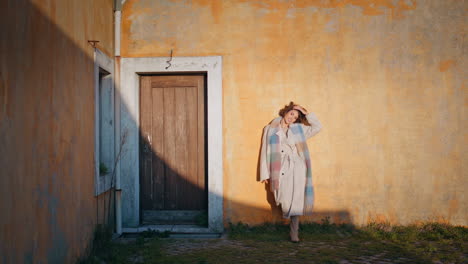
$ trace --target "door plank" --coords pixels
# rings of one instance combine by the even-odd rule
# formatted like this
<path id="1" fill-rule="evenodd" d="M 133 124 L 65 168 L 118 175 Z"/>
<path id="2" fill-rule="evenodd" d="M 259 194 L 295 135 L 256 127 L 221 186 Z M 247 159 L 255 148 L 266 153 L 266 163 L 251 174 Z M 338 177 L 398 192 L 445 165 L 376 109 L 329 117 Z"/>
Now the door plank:
<path id="1" fill-rule="evenodd" d="M 198 88 L 197 102 L 198 108 L 197 115 L 198 113 L 198 118 L 197 122 L 198 126 L 197 137 L 198 135 L 197 151 L 198 149 L 197 158 L 198 156 L 197 165 L 198 169 L 197 176 L 197 182 L 199 190 L 203 190 L 199 192 L 197 201 L 198 203 L 198 209 L 207 208 L 207 195 L 206 191 L 207 189 L 205 179 L 206 179 L 205 160 L 205 107 L 204 103 L 205 99 L 204 92 L 204 76 L 198 76 L 197 80 Z"/>
<path id="2" fill-rule="evenodd" d="M 188 134 L 187 136 L 189 144 L 187 146 L 188 161 L 187 163 L 188 167 L 187 176 L 189 183 L 188 187 L 189 187 L 188 193 L 191 193 L 192 195 L 191 199 L 187 199 L 188 207 L 191 208 L 199 208 L 199 201 L 198 194 L 200 191 L 204 192 L 204 190 L 200 190 L 198 184 L 198 173 L 197 160 L 198 136 L 197 125 L 198 121 L 197 104 L 197 87 L 191 87 L 187 89 L 187 112 L 188 116 L 187 120 Z"/>
<path id="3" fill-rule="evenodd" d="M 172 88 L 163 88 L 164 98 L 164 117 L 163 115 L 165 125 L 164 130 L 164 156 L 163 158 L 166 164 L 165 169 L 165 175 L 166 179 L 165 184 L 165 205 L 166 209 L 177 209 L 178 184 L 178 180 L 179 176 L 175 170 L 177 164 L 175 146 L 176 148 L 175 122 L 174 122 L 176 118 L 175 113 L 175 90 Z"/>
<path id="4" fill-rule="evenodd" d="M 151 77 L 141 77 L 140 108 L 141 117 L 140 122 L 140 151 L 141 155 L 140 164 L 141 177 L 140 175 L 141 187 L 141 205 L 143 209 L 150 209 L 153 198 L 152 182 L 153 178 L 152 167 L 152 158 L 151 147 L 148 138 L 151 137 L 151 109 L 152 103 L 150 93 L 151 95 Z"/>
<path id="5" fill-rule="evenodd" d="M 187 202 L 186 204 L 187 197 L 187 187 L 188 183 L 187 174 L 187 167 L 188 157 L 186 149 L 189 143 L 187 139 L 187 114 L 186 103 L 187 105 L 186 90 L 188 88 L 182 87 L 173 88 L 175 91 L 175 115 L 176 117 L 174 121 L 175 129 L 175 134 L 177 141 L 175 147 L 175 158 L 177 163 L 173 165 L 178 174 L 177 182 L 179 194 L 182 194 L 177 197 L 177 209 L 187 209 Z"/>
<path id="6" fill-rule="evenodd" d="M 152 88 L 152 97 L 151 95 L 152 103 L 152 124 L 151 139 L 153 160 L 152 167 L 153 174 L 152 176 L 153 180 L 152 185 L 153 192 L 152 207 L 153 210 L 164 209 L 164 193 L 165 179 L 164 151 L 164 111 L 163 107 L 164 103 L 164 96 L 163 89 Z"/>

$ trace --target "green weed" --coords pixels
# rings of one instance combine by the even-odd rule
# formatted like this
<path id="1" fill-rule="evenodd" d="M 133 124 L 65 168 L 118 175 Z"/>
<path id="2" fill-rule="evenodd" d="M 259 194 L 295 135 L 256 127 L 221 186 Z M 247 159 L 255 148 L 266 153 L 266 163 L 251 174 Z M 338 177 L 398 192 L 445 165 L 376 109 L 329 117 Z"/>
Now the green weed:
<path id="1" fill-rule="evenodd" d="M 336 224 L 331 222 L 329 218 L 325 218 L 319 223 L 300 223 L 300 230 L 301 243 L 297 244 L 289 242 L 289 225 L 277 223 L 267 223 L 255 226 L 250 226 L 244 223 L 230 223 L 227 229 L 228 239 L 201 240 L 197 239 L 181 240 L 166 238 L 169 234 L 158 233 L 154 231 L 143 232 L 133 243 L 121 244 L 110 241 L 107 233 L 100 233 L 96 236 L 95 249 L 85 263 L 219 263 L 225 264 L 236 263 L 263 263 L 271 259 L 275 263 L 339 263 L 344 260 L 351 262 L 360 262 L 364 261 L 373 262 L 385 261 L 391 263 L 428 263 L 436 261 L 459 263 L 466 263 L 468 259 L 468 228 L 436 223 L 429 223 L 416 225 L 400 226 L 391 225 L 387 223 L 372 223 L 364 227 L 358 227 L 348 224 Z M 174 252 L 171 248 L 179 249 L 185 247 L 189 249 Z"/>

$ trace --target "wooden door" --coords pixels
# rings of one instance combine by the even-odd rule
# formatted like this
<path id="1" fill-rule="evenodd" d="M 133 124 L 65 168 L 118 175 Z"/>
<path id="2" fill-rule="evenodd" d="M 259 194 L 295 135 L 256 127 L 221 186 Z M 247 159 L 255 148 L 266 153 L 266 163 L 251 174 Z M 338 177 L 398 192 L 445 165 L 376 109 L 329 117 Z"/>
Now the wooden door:
<path id="1" fill-rule="evenodd" d="M 204 75 L 172 75 L 170 76 L 141 76 L 140 81 L 140 185 L 141 208 L 144 212 L 154 210 L 207 210 L 207 195 L 205 165 L 205 112 Z"/>

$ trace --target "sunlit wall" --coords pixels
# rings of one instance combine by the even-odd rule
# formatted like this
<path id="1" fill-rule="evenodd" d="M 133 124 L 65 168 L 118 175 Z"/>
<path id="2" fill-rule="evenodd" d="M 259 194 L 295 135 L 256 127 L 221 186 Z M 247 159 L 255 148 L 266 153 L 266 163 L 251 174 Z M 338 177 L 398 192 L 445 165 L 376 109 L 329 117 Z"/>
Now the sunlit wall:
<path id="1" fill-rule="evenodd" d="M 316 200 L 316 214 L 308 220 L 319 220 L 328 214 L 333 222 L 350 222 L 360 225 L 373 221 L 387 221 L 397 224 L 405 224 L 417 221 L 434 220 L 466 225 L 467 219 L 467 146 L 466 29 L 465 13 L 468 7 L 465 1 L 447 0 L 408 1 L 404 0 L 346 1 L 300 0 L 293 1 L 205 0 L 182 1 L 176 0 L 127 0 L 123 8 L 122 57 L 167 57 L 173 48 L 174 56 L 202 56 L 221 55 L 223 59 L 224 207 L 224 223 L 241 221 L 252 224 L 282 219 L 268 197 L 265 186 L 257 181 L 257 165 L 262 129 L 277 113 L 282 106 L 292 100 L 315 112 L 323 124 L 323 130 L 308 142 L 311 152 Z"/>

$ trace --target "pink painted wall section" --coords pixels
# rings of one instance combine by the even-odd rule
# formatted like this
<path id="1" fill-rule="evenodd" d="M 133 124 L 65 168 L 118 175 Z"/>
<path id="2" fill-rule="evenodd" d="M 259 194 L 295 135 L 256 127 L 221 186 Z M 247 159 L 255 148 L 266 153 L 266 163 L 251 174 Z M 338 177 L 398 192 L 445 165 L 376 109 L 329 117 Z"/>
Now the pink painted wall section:
<path id="1" fill-rule="evenodd" d="M 84 255 L 91 243 L 94 229 L 98 222 L 102 222 L 104 194 L 97 199 L 94 195 L 94 74 L 93 49 L 86 41 L 91 39 L 99 40 L 99 48 L 111 56 L 113 52 L 113 4 L 112 0 L 100 1 L 54 1 L 50 0 L 38 1 L 17 0 L 0 2 L 0 185 L 0 263 L 75 263 L 78 257 Z"/>
<path id="2" fill-rule="evenodd" d="M 310 141 L 316 199 L 316 215 L 309 219 L 317 221 L 328 215 L 336 222 L 350 222 L 360 225 L 373 221 L 388 221 L 399 225 L 428 220 L 446 221 L 455 224 L 468 225 L 468 200 L 464 191 L 468 189 L 467 120 L 467 95 L 466 21 L 465 14 L 468 7 L 465 1 L 414 0 L 336 1 L 291 1 L 269 0 L 264 1 L 232 0 L 228 1 L 128 0 L 123 7 L 122 57 L 165 57 L 174 49 L 174 56 L 223 56 L 224 182 L 224 223 L 242 221 L 250 224 L 280 220 L 278 210 L 271 206 L 271 199 L 264 186 L 257 181 L 257 165 L 262 129 L 277 113 L 282 106 L 292 100 L 315 112 L 323 124 L 323 130 Z"/>

